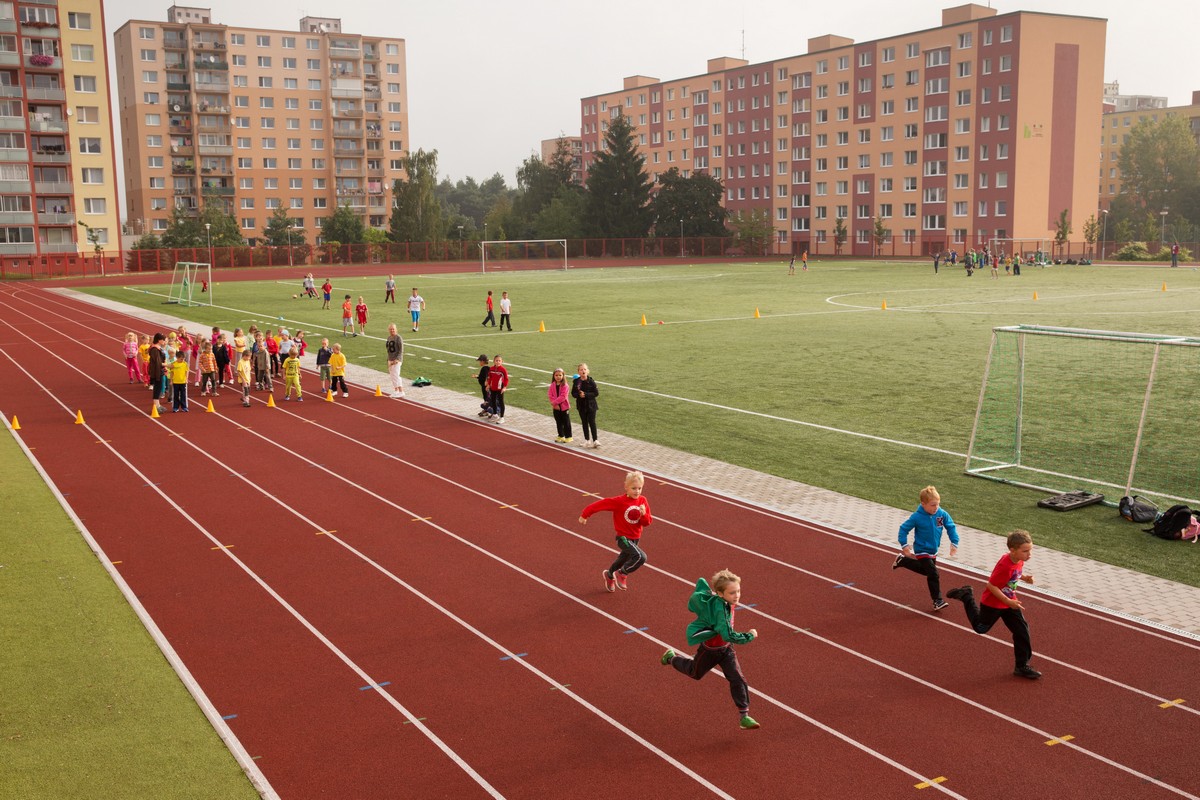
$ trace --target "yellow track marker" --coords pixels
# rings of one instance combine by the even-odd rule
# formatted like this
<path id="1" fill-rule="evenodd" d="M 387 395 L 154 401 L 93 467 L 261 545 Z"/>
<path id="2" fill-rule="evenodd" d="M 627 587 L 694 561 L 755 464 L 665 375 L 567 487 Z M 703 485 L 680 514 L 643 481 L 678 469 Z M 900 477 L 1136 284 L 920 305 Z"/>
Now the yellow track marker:
<path id="1" fill-rule="evenodd" d="M 123 561 L 114 561 L 110 563 L 113 565 L 119 565 L 123 563 Z"/>
<path id="2" fill-rule="evenodd" d="M 21 425 L 20 427 L 19 420 L 15 414 L 12 419 L 12 430 L 21 430 Z"/>
<path id="3" fill-rule="evenodd" d="M 266 404 L 268 408 L 276 408 L 276 405 L 273 398 L 273 394 L 269 394 L 267 404 Z"/>
<path id="4" fill-rule="evenodd" d="M 1039 299 L 1038 296 L 1037 292 L 1035 291 L 1033 294 L 1033 300 L 1036 301 Z"/>
<path id="5" fill-rule="evenodd" d="M 881 310 L 887 310 L 887 305 L 886 300 L 883 300 L 881 306 Z"/>
<path id="6" fill-rule="evenodd" d="M 78 409 L 74 424 L 81 425 L 86 424 L 83 417 L 81 410 Z"/>
<path id="7" fill-rule="evenodd" d="M 1161 290 L 1162 291 L 1167 291 L 1167 287 L 1165 281 L 1162 285 Z"/>
<path id="8" fill-rule="evenodd" d="M 509 505 L 502 505 L 498 508 L 504 509 L 511 508 L 516 508 L 519 506 L 516 504 L 513 504 Z"/>
<path id="9" fill-rule="evenodd" d="M 212 400 L 209 399 L 207 404 L 206 413 L 215 413 L 215 411 Z"/>
<path id="10" fill-rule="evenodd" d="M 940 776 L 927 782 L 915 784 L 915 789 L 924 789 L 929 788 L 933 785 L 943 783 L 948 779 L 944 776 Z"/>
<path id="11" fill-rule="evenodd" d="M 641 318 L 641 323 L 639 323 L 643 326 L 647 326 L 646 316 L 643 314 Z"/>
<path id="12" fill-rule="evenodd" d="M 327 393 L 325 399 L 326 402 L 334 402 L 333 394 L 331 390 L 327 390 Z"/>
<path id="13" fill-rule="evenodd" d="M 1064 735 L 1064 736 L 1049 740 L 1044 743 L 1048 746 L 1052 746 L 1063 743 L 1067 742 L 1074 739 L 1073 735 Z"/>
<path id="14" fill-rule="evenodd" d="M 315 535 L 324 535 L 336 533 L 336 530 L 323 530 L 321 531 L 317 531 Z"/>
<path id="15" fill-rule="evenodd" d="M 210 548 L 210 550 L 225 550 L 232 549 L 235 545 L 221 545 L 214 547 Z"/>
<path id="16" fill-rule="evenodd" d="M 415 518 L 413 518 L 409 521 L 417 522 L 415 521 L 428 521 L 432 519 L 432 517 L 419 517 Z"/>
<path id="17" fill-rule="evenodd" d="M 111 443 L 112 440 L 96 440 L 95 443 Z"/>
<path id="18" fill-rule="evenodd" d="M 541 333 L 545 333 L 546 331 L 544 321 L 540 321 L 539 324 L 539 332 Z"/>
<path id="19" fill-rule="evenodd" d="M 755 308 L 754 318 L 757 319 L 761 318 L 760 312 L 758 307 Z"/>
<path id="20" fill-rule="evenodd" d="M 382 393 L 380 385 L 375 386 L 375 391 L 374 396 L 377 397 L 381 397 Z"/>
<path id="21" fill-rule="evenodd" d="M 1159 707 L 1165 709 L 1174 706 L 1183 704 L 1187 701 L 1181 698 L 1159 704 Z"/>
<path id="22" fill-rule="evenodd" d="M 161 417 L 158 411 L 158 405 L 156 401 L 152 406 L 150 414 L 150 418 L 157 419 Z"/>

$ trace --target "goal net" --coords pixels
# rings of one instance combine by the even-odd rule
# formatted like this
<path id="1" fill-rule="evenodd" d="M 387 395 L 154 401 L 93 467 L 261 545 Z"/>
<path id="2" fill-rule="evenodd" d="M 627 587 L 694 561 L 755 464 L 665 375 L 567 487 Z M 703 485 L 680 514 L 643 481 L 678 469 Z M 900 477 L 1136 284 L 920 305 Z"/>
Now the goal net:
<path id="1" fill-rule="evenodd" d="M 171 285 L 166 303 L 186 306 L 207 304 L 212 305 L 211 264 L 198 262 L 176 262 L 173 272 Z"/>
<path id="2" fill-rule="evenodd" d="M 487 241 L 481 242 L 481 271 L 513 269 L 567 269 L 567 240 L 562 239 L 554 240 L 525 240 Z"/>
<path id="3" fill-rule="evenodd" d="M 988 241 L 989 252 L 999 255 L 1002 260 L 1006 256 L 1020 256 L 1022 263 L 1039 266 L 1045 266 L 1052 263 L 1051 247 L 1053 243 L 1050 239 L 1029 239 L 993 238 Z"/>
<path id="4" fill-rule="evenodd" d="M 1114 504 L 1122 495 L 1139 494 L 1163 503 L 1200 504 L 1200 461 L 1196 457 L 1195 415 L 1189 405 L 1195 375 L 1200 371 L 1200 338 L 1193 338 L 1036 326 L 1014 326 L 994 328 L 967 457 L 966 474 L 1055 493 L 1082 490 L 1106 495 L 1104 502 Z"/>

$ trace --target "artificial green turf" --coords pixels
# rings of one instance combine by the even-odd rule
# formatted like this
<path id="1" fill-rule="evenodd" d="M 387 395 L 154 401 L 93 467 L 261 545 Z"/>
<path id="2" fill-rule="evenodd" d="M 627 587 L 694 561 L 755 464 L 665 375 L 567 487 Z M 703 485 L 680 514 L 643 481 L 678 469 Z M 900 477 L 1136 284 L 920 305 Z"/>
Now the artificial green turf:
<path id="1" fill-rule="evenodd" d="M 1200 547 L 1154 540 L 1105 506 L 1060 513 L 1035 508 L 1045 494 L 963 475 L 965 458 L 856 436 L 852 432 L 966 454 L 993 326 L 1023 323 L 1195 336 L 1200 334 L 1200 274 L 1190 269 L 1072 266 L 1025 269 L 1025 275 L 992 280 L 985 271 L 968 278 L 960 268 L 934 275 L 928 263 L 814 262 L 809 272 L 787 277 L 785 264 L 719 264 L 397 277 L 401 304 L 382 306 L 383 277 L 352 277 L 353 267 L 335 267 L 333 308 L 322 312 L 319 301 L 292 298 L 297 282 L 218 282 L 215 308 L 163 306 L 164 286 L 89 290 L 155 311 L 168 311 L 196 321 L 198 328 L 277 324 L 306 328 L 313 348 L 323 332 L 344 345 L 351 362 L 383 369 L 385 324 L 396 320 L 406 340 L 405 377 L 425 376 L 442 386 L 475 394 L 475 356 L 501 352 L 514 379 L 507 403 L 549 414 L 543 387 L 553 369 L 587 361 L 601 387 L 599 429 L 609 430 L 905 509 L 916 506 L 918 489 L 931 482 L 940 488 L 945 507 L 963 524 L 1003 534 L 1016 526 L 1032 530 L 1038 544 L 1200 586 Z M 340 298 L 364 295 L 371 308 L 370 337 L 340 337 Z M 480 327 L 487 289 L 512 294 L 515 332 Z M 428 303 L 420 333 L 410 333 L 402 298 L 414 284 Z M 1111 371 L 1113 382 L 1122 380 L 1122 364 L 1087 364 L 1076 368 Z M 1181 415 L 1189 415 L 1190 390 L 1181 386 Z M 1064 409 L 1095 398 L 1063 396 Z"/>
<path id="2" fill-rule="evenodd" d="M 0 433 L 0 504 L 6 518 L 0 529 L 0 674 L 0 797 L 30 800 L 69 798 L 254 798 L 256 792 L 96 558 L 11 436 Z"/>

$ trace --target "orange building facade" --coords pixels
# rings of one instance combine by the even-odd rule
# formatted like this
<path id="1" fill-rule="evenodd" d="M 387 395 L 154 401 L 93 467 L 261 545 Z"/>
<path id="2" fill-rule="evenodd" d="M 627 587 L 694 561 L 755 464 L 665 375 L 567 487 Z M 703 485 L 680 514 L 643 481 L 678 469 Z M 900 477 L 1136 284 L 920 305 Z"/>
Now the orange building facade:
<path id="1" fill-rule="evenodd" d="M 725 207 L 731 212 L 766 211 L 775 225 L 776 252 L 833 252 L 837 219 L 848 231 L 843 254 L 932 253 L 947 248 L 980 246 L 992 238 L 1051 238 L 1061 210 L 1080 221 L 1097 211 L 1095 129 L 1100 125 L 1106 20 L 1028 12 L 998 14 L 994 9 L 972 4 L 944 10 L 941 26 L 860 44 L 836 35 L 809 39 L 807 54 L 754 64 L 735 58 L 712 59 L 704 75 L 667 81 L 643 76 L 627 77 L 622 90 L 581 99 L 584 173 L 602 145 L 609 121 L 622 112 L 630 120 L 648 171 L 654 178 L 675 166 L 686 176 L 701 170 L 723 181 Z M 876 223 L 889 232 L 877 243 Z"/>
<path id="2" fill-rule="evenodd" d="M 7 265 L 47 264 L 47 258 L 61 263 L 67 254 L 89 254 L 116 246 L 119 238 L 114 139 L 107 72 L 106 34 L 101 0 L 45 0 L 41 2 L 0 1 L 0 255 Z"/>
<path id="3" fill-rule="evenodd" d="M 405 40 L 344 33 L 338 19 L 305 17 L 295 31 L 240 28 L 211 22 L 208 9 L 171 6 L 167 22 L 131 20 L 114 33 L 129 227 L 137 234 L 164 232 L 175 207 L 197 214 L 205 202 L 218 202 L 237 219 L 243 237 L 254 243 L 276 210 L 282 207 L 308 243 L 320 243 L 320 226 L 340 205 L 349 205 L 370 227 L 385 228 L 390 221 L 392 181 L 403 176 L 402 164 L 409 142 Z"/>

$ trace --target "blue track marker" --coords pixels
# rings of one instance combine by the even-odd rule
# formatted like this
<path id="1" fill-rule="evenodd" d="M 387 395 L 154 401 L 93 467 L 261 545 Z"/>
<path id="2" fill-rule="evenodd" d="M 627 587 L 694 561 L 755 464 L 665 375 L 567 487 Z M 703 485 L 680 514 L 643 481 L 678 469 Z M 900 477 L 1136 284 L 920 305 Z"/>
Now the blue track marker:
<path id="1" fill-rule="evenodd" d="M 834 589 L 851 587 L 856 584 L 853 582 L 847 582 L 842 584 L 838 584 L 833 587 Z"/>
<path id="2" fill-rule="evenodd" d="M 384 681 L 377 684 L 372 684 L 360 687 L 359 688 L 360 691 L 364 691 L 390 685 L 390 681 Z"/>
<path id="3" fill-rule="evenodd" d="M 499 659 L 501 660 L 510 660 L 512 659 L 525 657 L 529 654 L 526 652 L 518 653 L 512 656 L 504 656 Z"/>
<path id="4" fill-rule="evenodd" d="M 639 631 L 644 631 L 648 630 L 648 626 L 644 626 L 642 627 L 623 631 L 624 634 L 631 634 L 635 633 Z"/>
<path id="5" fill-rule="evenodd" d="M 235 714 L 228 714 L 230 715 L 225 715 L 221 717 L 224 720 L 231 720 L 237 717 L 239 715 Z"/>

